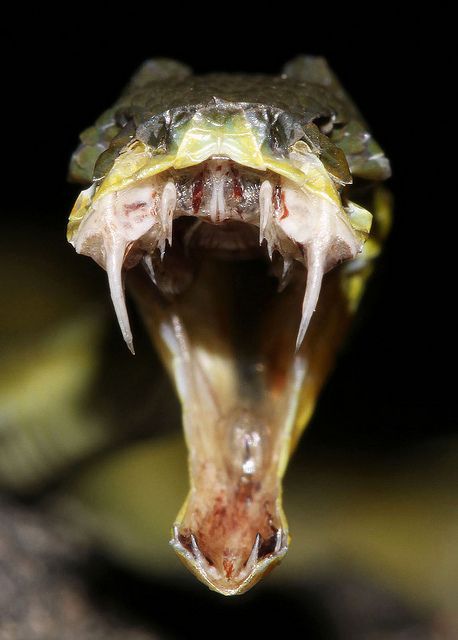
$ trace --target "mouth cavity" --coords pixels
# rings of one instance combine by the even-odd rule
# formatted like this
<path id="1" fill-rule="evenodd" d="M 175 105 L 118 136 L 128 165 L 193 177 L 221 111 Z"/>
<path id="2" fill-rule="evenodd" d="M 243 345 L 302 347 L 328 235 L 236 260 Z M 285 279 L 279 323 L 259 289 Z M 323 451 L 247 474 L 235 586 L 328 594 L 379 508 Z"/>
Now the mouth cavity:
<path id="1" fill-rule="evenodd" d="M 92 257 L 107 270 L 111 295 L 124 339 L 133 353 L 133 343 L 124 297 L 124 279 L 128 282 L 161 357 L 173 379 L 183 407 L 183 425 L 189 453 L 190 493 L 173 526 L 172 546 L 190 569 L 211 588 L 227 595 L 244 592 L 285 555 L 288 543 L 288 530 L 281 504 L 281 480 L 289 457 L 301 386 L 307 373 L 307 343 L 316 334 L 314 314 L 322 286 L 326 289 L 325 273 L 344 260 L 354 258 L 363 247 L 339 201 L 320 190 L 319 178 L 323 177 L 313 158 L 307 166 L 311 177 L 307 190 L 285 176 L 242 166 L 225 157 L 213 157 L 203 163 L 183 169 L 171 169 L 95 198 L 72 241 L 77 251 Z"/>

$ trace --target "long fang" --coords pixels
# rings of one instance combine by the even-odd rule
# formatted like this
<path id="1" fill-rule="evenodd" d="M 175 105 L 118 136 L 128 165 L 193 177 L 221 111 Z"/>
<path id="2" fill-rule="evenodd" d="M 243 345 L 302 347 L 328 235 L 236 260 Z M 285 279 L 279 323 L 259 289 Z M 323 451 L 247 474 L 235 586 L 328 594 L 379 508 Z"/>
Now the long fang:
<path id="1" fill-rule="evenodd" d="M 321 285 L 324 272 L 324 265 L 326 258 L 326 251 L 315 243 L 312 242 L 307 245 L 307 279 L 302 308 L 302 316 L 296 343 L 296 350 L 299 350 L 304 338 L 312 316 L 316 308 L 321 288 Z"/>
<path id="2" fill-rule="evenodd" d="M 135 354 L 132 335 L 125 300 L 124 288 L 122 278 L 122 268 L 125 251 L 125 244 L 119 242 L 112 246 L 106 246 L 106 268 L 108 276 L 111 297 L 120 328 L 124 339 L 130 351 Z"/>

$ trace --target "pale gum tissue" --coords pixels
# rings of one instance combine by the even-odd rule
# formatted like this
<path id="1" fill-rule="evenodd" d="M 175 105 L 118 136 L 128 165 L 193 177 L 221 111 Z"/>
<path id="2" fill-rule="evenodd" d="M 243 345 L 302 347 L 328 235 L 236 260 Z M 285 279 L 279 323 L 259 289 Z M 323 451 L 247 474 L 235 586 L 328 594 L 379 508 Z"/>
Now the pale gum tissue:
<path id="1" fill-rule="evenodd" d="M 260 170 L 269 170 L 294 182 L 304 190 L 321 196 L 341 207 L 340 198 L 335 185 L 318 157 L 312 153 L 304 142 L 300 141 L 293 145 L 288 159 L 279 159 L 262 154 L 259 144 L 253 131 L 244 114 L 237 114 L 230 122 L 230 126 L 218 124 L 205 117 L 202 113 L 196 113 L 182 138 L 175 154 L 154 154 L 152 149 L 135 139 L 116 159 L 112 168 L 98 188 L 93 185 L 81 193 L 70 215 L 67 239 L 71 241 L 80 223 L 89 212 L 92 205 L 100 198 L 110 192 L 122 190 L 134 184 L 172 168 L 180 169 L 196 165 L 214 156 L 226 156 L 240 165 Z M 358 206 L 350 216 L 351 222 L 355 222 L 354 228 L 367 234 L 370 230 L 371 222 L 371 214 Z"/>

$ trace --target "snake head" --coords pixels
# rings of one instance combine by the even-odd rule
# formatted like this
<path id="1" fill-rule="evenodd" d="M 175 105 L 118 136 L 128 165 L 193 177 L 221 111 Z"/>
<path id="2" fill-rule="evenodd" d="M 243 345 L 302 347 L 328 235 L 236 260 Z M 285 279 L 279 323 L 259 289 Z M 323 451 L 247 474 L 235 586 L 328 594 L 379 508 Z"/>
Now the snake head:
<path id="1" fill-rule="evenodd" d="M 173 525 L 172 547 L 195 575 L 212 589 L 226 595 L 243 593 L 284 557 L 290 537 L 281 504 L 281 481 L 293 448 L 312 411 L 318 391 L 332 363 L 334 353 L 351 317 L 347 291 L 355 289 L 357 275 L 364 267 L 363 246 L 371 225 L 371 213 L 348 198 L 352 175 L 345 153 L 330 137 L 335 123 L 344 145 L 349 141 L 342 131 L 346 113 L 330 90 L 287 77 L 208 76 L 195 78 L 182 71 L 177 77 L 149 79 L 146 67 L 102 125 L 98 143 L 106 145 L 94 168 L 92 185 L 81 194 L 70 217 L 69 238 L 77 251 L 95 259 L 107 271 L 111 296 L 124 339 L 133 353 L 133 341 L 124 296 L 127 281 L 163 362 L 172 379 L 183 408 L 183 426 L 189 453 L 190 492 Z M 351 272 L 338 266 L 353 261 Z M 358 138 L 363 151 L 368 137 Z M 350 144 L 347 155 L 358 154 Z"/>

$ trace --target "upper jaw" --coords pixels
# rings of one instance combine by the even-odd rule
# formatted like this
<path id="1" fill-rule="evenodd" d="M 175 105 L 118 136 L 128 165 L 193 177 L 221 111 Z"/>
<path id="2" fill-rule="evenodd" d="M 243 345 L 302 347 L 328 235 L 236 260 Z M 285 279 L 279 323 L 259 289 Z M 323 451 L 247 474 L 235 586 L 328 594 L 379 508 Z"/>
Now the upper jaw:
<path id="1" fill-rule="evenodd" d="M 318 300 L 323 275 L 341 261 L 353 258 L 361 251 L 365 232 L 353 227 L 351 218 L 344 209 L 332 181 L 316 156 L 300 148 L 289 155 L 294 177 L 301 167 L 302 185 L 287 177 L 267 171 L 258 171 L 234 164 L 230 158 L 212 158 L 197 167 L 165 171 L 143 179 L 121 188 L 108 177 L 100 187 L 83 192 L 76 204 L 70 220 L 83 216 L 76 231 L 72 232 L 71 242 L 79 253 L 90 255 L 107 270 L 111 294 L 124 339 L 133 353 L 133 341 L 124 301 L 122 269 L 134 267 L 141 259 L 156 285 L 154 261 L 163 261 L 167 247 L 172 245 L 176 219 L 190 217 L 216 225 L 231 222 L 243 223 L 259 229 L 259 244 L 264 245 L 271 261 L 275 251 L 284 259 L 284 275 L 294 261 L 301 262 L 307 271 L 307 284 L 303 304 L 302 320 L 295 345 L 300 347 Z M 247 172 L 250 176 L 243 182 L 240 176 Z M 183 249 L 186 254 L 188 240 L 185 236 Z M 363 216 L 368 213 L 360 209 L 358 214 Z"/>

